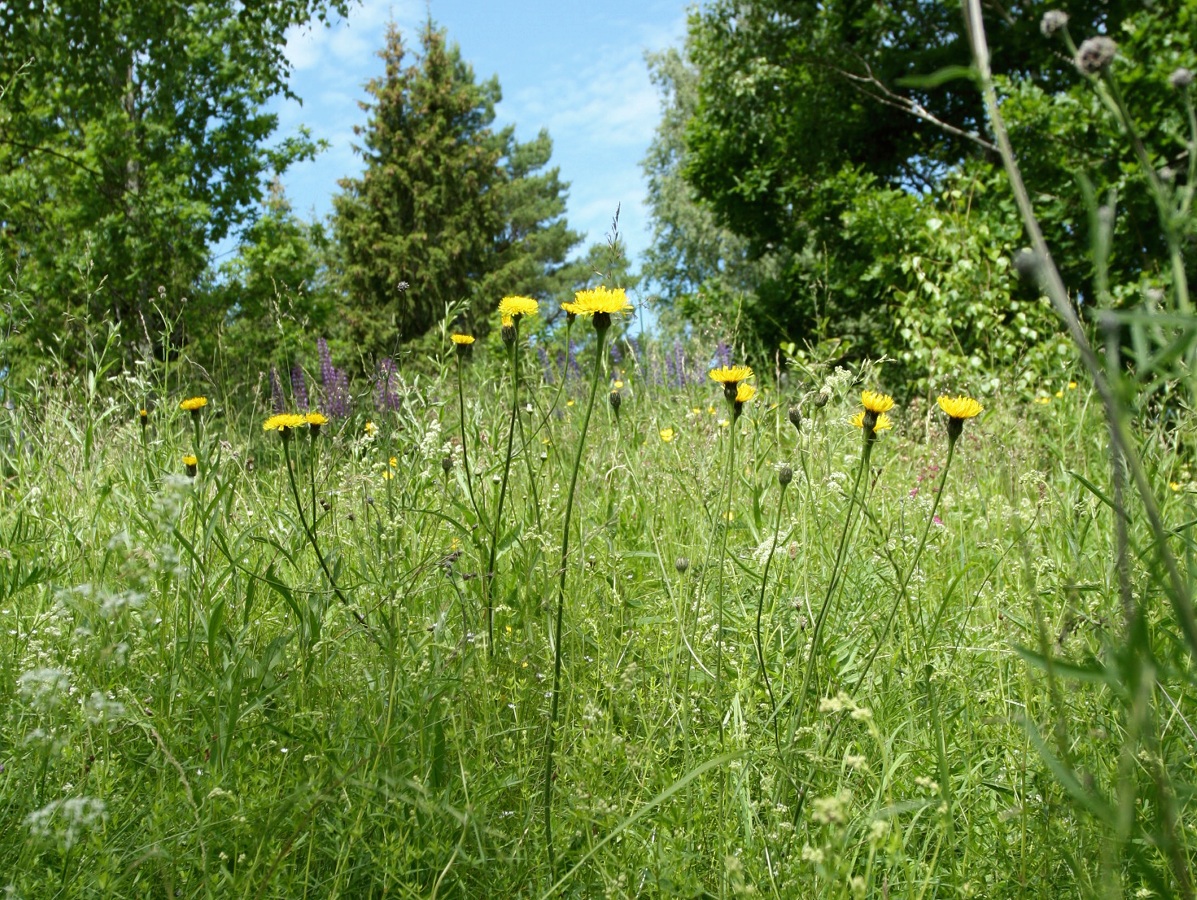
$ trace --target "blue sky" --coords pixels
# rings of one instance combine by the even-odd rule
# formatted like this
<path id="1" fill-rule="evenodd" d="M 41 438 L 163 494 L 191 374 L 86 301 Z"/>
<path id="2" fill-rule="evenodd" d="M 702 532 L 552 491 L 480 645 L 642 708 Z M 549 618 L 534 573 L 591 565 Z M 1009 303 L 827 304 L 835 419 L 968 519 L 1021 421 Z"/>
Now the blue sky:
<path id="1" fill-rule="evenodd" d="M 304 103 L 277 102 L 281 137 L 306 124 L 314 138 L 327 140 L 331 147 L 314 161 L 294 166 L 282 179 L 290 201 L 300 216 L 327 216 L 338 179 L 361 172 L 361 158 L 352 151 L 353 126 L 366 123 L 357 101 L 366 100 L 365 83 L 382 72 L 381 50 L 387 22 L 393 19 L 415 47 L 418 30 L 429 14 L 459 46 L 479 81 L 497 75 L 504 95 L 496 111 L 496 125 L 515 124 L 517 140 L 529 140 L 545 127 L 554 142 L 552 161 L 570 185 L 567 215 L 570 227 L 586 236 L 576 253 L 605 236 L 617 206 L 621 206 L 620 229 L 634 260 L 650 241 L 643 178 L 640 165 L 660 115 L 660 97 L 648 78 L 644 52 L 679 45 L 685 34 L 686 4 L 680 0 L 606 0 L 602 3 L 545 2 L 487 2 L 475 0 L 363 0 L 344 21 L 292 31 L 286 52 L 293 65 L 292 86 Z"/>

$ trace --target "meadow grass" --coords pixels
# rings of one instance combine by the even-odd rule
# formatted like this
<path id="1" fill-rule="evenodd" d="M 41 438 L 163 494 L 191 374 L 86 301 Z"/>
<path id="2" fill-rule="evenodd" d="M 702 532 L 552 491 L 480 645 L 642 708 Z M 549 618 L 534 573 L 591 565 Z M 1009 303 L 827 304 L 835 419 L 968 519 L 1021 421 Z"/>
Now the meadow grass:
<path id="1" fill-rule="evenodd" d="M 511 372 L 498 349 L 440 377 L 400 380 L 401 409 L 333 421 L 314 440 L 298 428 L 288 445 L 261 427 L 268 408 L 209 388 L 200 428 L 178 404 L 190 387 L 162 380 L 143 435 L 137 413 L 150 386 L 133 374 L 43 384 L 0 412 L 4 475 L 0 528 L 0 880 L 12 896 L 356 897 L 1114 896 L 1171 887 L 1166 844 L 1140 840 L 1160 811 L 1142 786 L 1193 780 L 1197 694 L 1183 645 L 1173 641 L 1147 524 L 1125 511 L 1127 554 L 1120 557 L 1106 427 L 1086 385 L 1047 384 L 1042 404 L 998 393 L 964 429 L 941 495 L 935 493 L 948 450 L 946 417 L 930 402 L 892 409 L 895 426 L 874 444 L 852 501 L 861 455 L 860 390 L 885 384 L 885 367 L 819 373 L 817 382 L 757 380 L 758 393 L 734 423 L 717 385 L 664 388 L 628 362 L 619 410 L 596 404 L 578 476 L 566 581 L 559 566 L 566 495 L 588 401 L 588 378 L 551 386 L 526 370 L 519 389 L 517 460 L 508 467 Z M 1123 645 L 1122 586 L 1141 599 L 1158 653 L 1151 703 L 1163 711 L 1149 753 L 1131 740 L 1122 687 L 1109 676 Z M 1191 559 L 1195 491 L 1179 433 L 1146 416 L 1137 423 L 1143 456 L 1181 559 Z M 553 852 L 541 821 L 556 649 L 561 675 L 552 778 Z M 1174 788 L 1173 833 L 1191 857 L 1197 821 L 1189 792 Z M 1108 821 L 1125 795 L 1140 825 Z M 559 585 L 566 584 L 560 645 L 554 645 Z M 777 473 L 786 464 L 794 475 L 783 499 Z M 183 455 L 198 457 L 198 476 L 184 474 Z M 799 429 L 786 413 L 805 399 Z"/>

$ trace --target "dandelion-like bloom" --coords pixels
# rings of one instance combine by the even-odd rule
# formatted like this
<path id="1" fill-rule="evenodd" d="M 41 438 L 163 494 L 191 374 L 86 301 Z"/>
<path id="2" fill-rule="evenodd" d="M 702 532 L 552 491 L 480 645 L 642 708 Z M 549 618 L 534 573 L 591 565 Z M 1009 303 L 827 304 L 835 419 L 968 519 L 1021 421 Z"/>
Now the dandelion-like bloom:
<path id="1" fill-rule="evenodd" d="M 587 314 L 586 310 L 580 303 L 574 302 L 563 302 L 561 305 L 562 309 L 566 312 L 569 317 L 574 317 Z"/>
<path id="2" fill-rule="evenodd" d="M 862 392 L 862 403 L 866 411 L 879 414 L 887 412 L 894 407 L 894 400 L 892 396 L 873 391 L 866 390 Z"/>
<path id="3" fill-rule="evenodd" d="M 180 409 L 196 414 L 209 403 L 205 396 L 196 396 L 183 400 L 180 404 Z"/>
<path id="4" fill-rule="evenodd" d="M 874 434 L 878 434 L 893 427 L 892 419 L 885 413 L 878 413 L 872 429 Z M 851 424 L 858 428 L 863 428 L 865 424 L 865 420 L 867 412 L 863 409 L 851 418 Z"/>
<path id="5" fill-rule="evenodd" d="M 737 366 L 723 366 L 709 370 L 709 377 L 716 382 L 723 384 L 725 397 L 731 404 L 736 401 L 737 392 L 740 382 L 752 378 L 754 374 L 751 368 L 747 366 L 739 365 Z"/>
<path id="6" fill-rule="evenodd" d="M 672 441 L 675 433 L 672 428 L 666 428 L 660 430 L 659 434 L 662 441 L 667 443 Z"/>
<path id="7" fill-rule="evenodd" d="M 743 405 L 753 399 L 757 392 L 756 388 L 753 385 L 743 382 L 737 385 L 733 405 L 733 417 L 737 418 L 742 414 Z"/>
<path id="8" fill-rule="evenodd" d="M 941 396 L 936 399 L 939 406 L 949 417 L 948 432 L 949 441 L 954 443 L 962 432 L 964 421 L 978 415 L 984 409 L 976 399 L 964 396 L 958 396 L 954 398 L 947 396 Z"/>
<path id="9" fill-rule="evenodd" d="M 475 342 L 475 338 L 470 335 L 458 333 L 452 334 L 450 339 L 455 345 L 462 346 L 467 346 L 471 345 Z"/>
<path id="10" fill-rule="evenodd" d="M 141 408 L 138 413 L 139 418 L 142 425 L 143 426 L 147 425 L 149 412 L 147 408 Z"/>
<path id="11" fill-rule="evenodd" d="M 593 289 L 589 289 L 576 292 L 574 306 L 580 308 L 579 314 L 590 315 L 604 314 L 611 315 L 627 313 L 631 311 L 632 307 L 623 288 L 612 289 L 600 286 Z"/>
<path id="12" fill-rule="evenodd" d="M 502 318 L 514 318 L 519 316 L 534 315 L 538 313 L 538 302 L 531 298 L 520 296 L 506 296 L 499 302 L 498 310 Z"/>
<path id="13" fill-rule="evenodd" d="M 318 412 L 309 412 L 303 417 L 310 428 L 310 432 L 313 437 L 317 436 L 322 426 L 328 424 L 329 420 L 326 416 Z"/>
<path id="14" fill-rule="evenodd" d="M 265 431 L 278 431 L 284 440 L 290 437 L 291 430 L 307 424 L 305 416 L 297 414 L 277 414 L 268 418 L 264 423 L 263 427 Z"/>
<path id="15" fill-rule="evenodd" d="M 197 456 L 190 454 L 184 456 L 182 460 L 186 470 L 187 475 L 191 477 L 195 477 L 198 470 L 198 461 Z"/>
<path id="16" fill-rule="evenodd" d="M 363 431 L 369 437 L 373 437 L 377 432 L 377 426 L 371 421 L 367 421 L 364 426 Z"/>

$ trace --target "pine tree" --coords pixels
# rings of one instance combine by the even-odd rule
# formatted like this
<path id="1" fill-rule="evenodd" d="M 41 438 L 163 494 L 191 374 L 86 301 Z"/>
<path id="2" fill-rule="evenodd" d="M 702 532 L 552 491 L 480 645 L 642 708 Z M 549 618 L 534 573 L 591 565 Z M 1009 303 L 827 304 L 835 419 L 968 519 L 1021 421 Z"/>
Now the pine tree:
<path id="1" fill-rule="evenodd" d="M 565 187 L 555 168 L 545 171 L 552 143 L 543 130 L 534 141 L 518 143 L 511 127 L 493 131 L 494 108 L 501 95 L 497 78 L 476 84 L 472 68 L 430 21 L 420 33 L 421 53 L 413 64 L 404 66 L 405 50 L 398 28 L 390 26 L 384 51 L 385 75 L 366 86 L 372 99 L 362 105 L 370 114 L 367 125 L 358 129 L 366 166 L 361 177 L 340 181 L 343 192 L 334 201 L 334 230 L 341 249 L 342 277 L 350 302 L 343 319 L 346 335 L 367 359 L 392 354 L 398 343 L 416 340 L 442 319 L 447 309 L 466 301 L 465 322 L 482 327 L 503 294 L 551 297 L 572 271 L 562 261 L 579 239 L 563 220 Z"/>

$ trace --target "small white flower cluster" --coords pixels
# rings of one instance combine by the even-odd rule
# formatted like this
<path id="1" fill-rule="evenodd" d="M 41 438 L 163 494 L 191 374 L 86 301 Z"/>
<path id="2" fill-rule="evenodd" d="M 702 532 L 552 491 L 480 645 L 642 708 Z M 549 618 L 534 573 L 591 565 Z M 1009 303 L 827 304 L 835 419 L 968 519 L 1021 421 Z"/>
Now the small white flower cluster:
<path id="1" fill-rule="evenodd" d="M 41 668 L 24 672 L 17 678 L 17 694 L 33 709 L 44 712 L 54 709 L 61 705 L 71 691 L 70 673 L 61 669 L 53 668 Z"/>
<path id="2" fill-rule="evenodd" d="M 71 849 L 87 833 L 105 822 L 108 816 L 105 802 L 101 799 L 86 797 L 74 797 L 54 801 L 28 814 L 24 821 L 33 836 L 43 838 L 55 838 L 66 850 Z"/>

